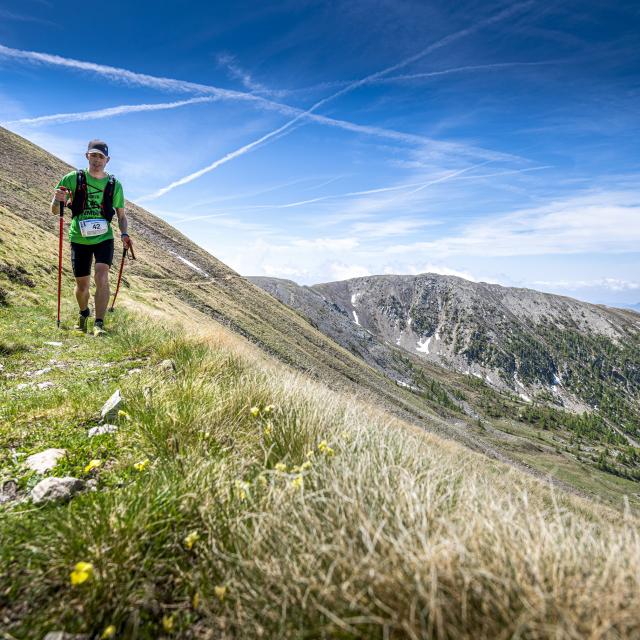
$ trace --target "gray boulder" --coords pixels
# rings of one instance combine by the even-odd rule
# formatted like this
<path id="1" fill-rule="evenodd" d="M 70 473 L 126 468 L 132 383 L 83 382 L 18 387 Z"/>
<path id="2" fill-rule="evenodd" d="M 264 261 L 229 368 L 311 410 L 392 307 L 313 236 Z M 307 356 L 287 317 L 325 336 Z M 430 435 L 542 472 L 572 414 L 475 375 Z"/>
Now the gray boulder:
<path id="1" fill-rule="evenodd" d="M 25 463 L 27 467 L 41 474 L 43 474 L 55 467 L 59 459 L 66 455 L 66 449 L 50 448 L 26 458 Z"/>
<path id="2" fill-rule="evenodd" d="M 115 433 L 119 428 L 115 425 L 108 424 L 105 424 L 90 428 L 88 431 L 88 437 L 92 438 L 99 435 Z"/>
<path id="3" fill-rule="evenodd" d="M 105 404 L 102 408 L 101 412 L 101 416 L 102 420 L 110 420 L 115 418 L 123 402 L 123 398 L 119 389 L 118 388 Z"/>
<path id="4" fill-rule="evenodd" d="M 31 497 L 34 504 L 38 504 L 49 501 L 56 500 L 68 500 L 84 488 L 85 484 L 82 480 L 71 477 L 63 477 L 61 478 L 53 477 L 43 479 L 32 489 Z"/>

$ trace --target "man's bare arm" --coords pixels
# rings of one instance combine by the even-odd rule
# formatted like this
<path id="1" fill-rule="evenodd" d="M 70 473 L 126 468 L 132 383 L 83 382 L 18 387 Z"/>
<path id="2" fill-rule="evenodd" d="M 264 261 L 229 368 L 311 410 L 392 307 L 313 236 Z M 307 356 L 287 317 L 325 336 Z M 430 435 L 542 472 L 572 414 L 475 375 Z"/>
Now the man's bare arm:
<path id="1" fill-rule="evenodd" d="M 118 217 L 119 229 L 122 236 L 123 246 L 124 244 L 125 249 L 129 249 L 132 244 L 128 234 L 128 222 L 124 208 L 116 208 L 116 213 Z"/>

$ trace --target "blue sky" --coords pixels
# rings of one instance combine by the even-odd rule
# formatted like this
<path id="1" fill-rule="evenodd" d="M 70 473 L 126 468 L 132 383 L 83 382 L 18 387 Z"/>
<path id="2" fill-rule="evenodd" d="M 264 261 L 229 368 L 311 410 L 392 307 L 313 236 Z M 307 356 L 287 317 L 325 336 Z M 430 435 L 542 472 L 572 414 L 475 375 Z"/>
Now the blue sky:
<path id="1" fill-rule="evenodd" d="M 242 274 L 284 277 L 308 284 L 370 274 L 435 272 L 565 294 L 594 302 L 640 303 L 640 113 L 640 6 L 635 2 L 424 2 L 375 0 L 206 3 L 113 2 L 102 6 L 43 0 L 5 0 L 0 9 L 0 124 L 80 167 L 88 139 L 100 136 L 110 144 L 110 170 L 122 180 L 127 197 L 155 213 Z"/>

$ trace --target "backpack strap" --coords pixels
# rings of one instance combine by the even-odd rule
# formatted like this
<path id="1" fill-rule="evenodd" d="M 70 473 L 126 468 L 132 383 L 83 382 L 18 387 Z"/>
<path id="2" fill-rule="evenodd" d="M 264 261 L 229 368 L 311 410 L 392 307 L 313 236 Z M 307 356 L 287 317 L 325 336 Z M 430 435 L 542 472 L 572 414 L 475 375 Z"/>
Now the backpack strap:
<path id="1" fill-rule="evenodd" d="M 107 184 L 104 189 L 101 207 L 103 216 L 110 224 L 115 214 L 115 210 L 113 206 L 113 200 L 115 189 L 116 179 L 114 175 L 110 175 Z"/>
<path id="2" fill-rule="evenodd" d="M 76 188 L 73 193 L 71 202 L 68 206 L 72 212 L 72 218 L 82 214 L 85 208 L 87 200 L 87 186 L 84 172 L 81 168 L 76 171 Z"/>

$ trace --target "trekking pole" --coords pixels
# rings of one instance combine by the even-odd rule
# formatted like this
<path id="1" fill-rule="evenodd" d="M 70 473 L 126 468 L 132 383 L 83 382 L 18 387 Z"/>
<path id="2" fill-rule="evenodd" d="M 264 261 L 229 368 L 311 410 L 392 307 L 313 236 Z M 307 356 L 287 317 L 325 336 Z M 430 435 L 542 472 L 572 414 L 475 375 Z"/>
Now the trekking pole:
<path id="1" fill-rule="evenodd" d="M 59 201 L 59 254 L 58 275 L 57 308 L 57 327 L 60 328 L 61 291 L 62 277 L 62 261 L 63 239 L 64 207 L 65 205 L 63 201 Z"/>
<path id="2" fill-rule="evenodd" d="M 124 264 L 128 249 L 131 251 L 131 259 L 135 260 L 135 256 L 132 245 L 129 249 L 123 248 L 123 252 L 120 266 L 119 271 L 116 290 L 113 298 L 111 306 L 109 309 L 110 312 L 114 312 L 115 301 L 117 297 L 119 290 L 121 282 Z"/>

